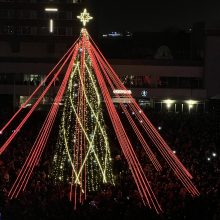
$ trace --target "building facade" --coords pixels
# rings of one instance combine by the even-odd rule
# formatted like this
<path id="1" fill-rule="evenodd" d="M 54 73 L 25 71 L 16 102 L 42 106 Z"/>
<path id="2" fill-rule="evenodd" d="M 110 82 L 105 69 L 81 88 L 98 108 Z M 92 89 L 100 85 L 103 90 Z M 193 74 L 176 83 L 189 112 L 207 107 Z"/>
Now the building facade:
<path id="1" fill-rule="evenodd" d="M 204 86 L 204 68 L 202 64 L 194 63 L 183 64 L 173 65 L 165 65 L 163 61 L 149 63 L 142 60 L 131 61 L 127 60 L 112 60 L 111 62 L 113 67 L 123 81 L 124 85 L 131 90 L 133 95 L 143 107 L 150 107 L 159 110 L 159 111 L 164 110 L 179 112 L 194 111 L 205 111 L 205 106 L 207 99 L 207 90 Z"/>
<path id="2" fill-rule="evenodd" d="M 2 103 L 13 105 L 15 107 L 20 104 L 20 96 L 28 96 L 32 90 L 32 89 L 45 75 L 78 37 L 81 25 L 76 17 L 83 9 L 85 7 L 86 1 L 82 0 L 0 0 L 0 86 L 0 91 Z"/>
<path id="3" fill-rule="evenodd" d="M 146 35 L 142 40 L 133 41 L 133 36 L 129 33 L 129 38 L 123 39 L 116 46 L 114 38 L 108 46 L 103 38 L 98 45 L 101 45 L 101 50 L 108 60 L 127 88 L 131 90 L 133 95 L 144 108 L 153 108 L 157 110 L 162 110 L 180 112 L 201 111 L 205 111 L 207 102 L 210 98 L 219 93 L 219 82 L 215 81 L 215 76 L 219 69 L 216 63 L 212 69 L 212 51 L 215 46 L 213 42 L 218 42 L 218 36 L 215 36 L 215 41 L 212 41 L 213 36 L 208 35 L 203 43 L 197 33 L 188 35 L 170 34 L 163 37 L 163 35 L 151 33 Z M 52 68 L 77 38 L 79 35 L 81 24 L 76 18 L 85 6 L 87 1 L 71 0 L 51 0 L 7 1 L 0 0 L 0 91 L 1 105 L 11 106 L 15 109 L 21 105 L 34 90 L 39 83 Z M 135 51 L 142 56 L 131 55 L 130 57 L 122 57 L 112 56 L 113 53 L 118 54 L 125 49 L 125 56 L 131 51 Z M 198 45 L 196 35 L 200 40 L 199 47 L 191 48 L 193 38 Z M 201 51 L 206 54 L 203 59 L 197 58 Z M 159 43 L 157 46 L 149 39 L 158 39 Z M 109 51 L 109 47 L 111 50 L 111 55 L 104 53 Z M 126 43 L 123 49 L 121 42 Z M 178 39 L 182 39 L 184 35 L 184 42 Z M 215 87 L 212 86 L 213 80 Z M 172 44 L 168 45 L 171 40 Z M 168 39 L 166 43 L 164 39 Z M 112 48 L 116 48 L 114 52 Z"/>

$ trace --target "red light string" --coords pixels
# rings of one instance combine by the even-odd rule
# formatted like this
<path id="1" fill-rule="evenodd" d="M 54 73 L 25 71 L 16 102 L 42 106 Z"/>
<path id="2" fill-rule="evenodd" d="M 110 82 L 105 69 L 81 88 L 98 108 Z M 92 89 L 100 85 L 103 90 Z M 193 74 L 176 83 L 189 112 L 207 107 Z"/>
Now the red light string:
<path id="1" fill-rule="evenodd" d="M 160 141 L 164 144 L 164 146 L 167 150 L 171 157 L 175 158 L 177 163 L 181 166 L 181 169 L 183 169 L 191 179 L 192 177 L 192 176 L 179 160 L 175 154 L 174 155 L 172 151 L 169 147 L 152 124 L 146 116 L 147 115 L 143 114 L 144 120 L 144 121 L 146 120 L 149 124 L 151 128 L 157 136 Z M 118 76 L 114 71 L 110 65 L 102 54 L 98 48 L 95 44 L 94 42 L 93 42 L 95 46 L 94 48 L 96 48 L 99 53 L 100 57 L 102 57 L 103 58 L 99 60 L 104 62 L 109 70 L 110 72 L 109 77 L 111 77 L 114 82 L 118 87 L 118 89 L 128 90 L 126 88 L 120 80 Z M 131 95 L 127 95 L 132 101 L 139 112 L 141 110 L 139 106 L 136 102 Z M 92 40 L 91 36 L 90 39 Z"/>
<path id="2" fill-rule="evenodd" d="M 26 160 L 13 185 L 8 195 L 11 199 L 18 196 L 20 192 L 25 190 L 35 167 L 38 165 L 44 151 L 59 109 L 59 103 L 61 102 L 68 83 L 71 72 L 74 66 L 74 61 L 78 55 L 80 59 L 80 78 L 82 79 L 78 89 L 77 108 L 76 112 L 79 116 L 80 122 L 76 119 L 75 128 L 75 134 L 76 140 L 73 146 L 72 153 L 73 151 L 72 159 L 77 172 L 81 169 L 83 162 L 83 158 L 86 154 L 86 140 L 85 135 L 82 130 L 81 126 L 86 127 L 86 98 L 84 93 L 85 75 L 85 53 L 87 52 L 90 58 L 92 67 L 93 67 L 111 121 L 123 153 L 125 157 L 143 203 L 156 210 L 157 213 L 163 212 L 161 208 L 140 163 L 125 129 L 112 100 L 110 93 L 116 89 L 127 90 L 115 72 L 85 29 L 83 29 L 80 37 L 71 47 L 25 102 L 0 131 L 3 132 L 39 90 L 49 77 L 54 76 L 40 96 L 22 120 L 14 131 L 0 148 L 0 155 L 5 151 L 11 142 L 32 114 L 33 112 L 45 96 L 61 72 L 68 61 L 70 60 L 65 75 L 52 105 Z M 199 192 L 192 182 L 192 176 L 172 151 L 165 141 L 141 109 L 133 97 L 129 94 L 114 94 L 118 98 L 127 98 L 131 101 L 126 105 L 120 102 L 120 106 L 147 155 L 157 171 L 160 171 L 162 168 L 155 155 L 146 141 L 139 127 L 141 125 L 144 130 L 177 177 L 188 191 L 194 196 L 199 195 Z M 72 178 L 69 195 L 70 201 L 73 201 L 75 210 L 78 202 L 82 203 L 86 198 L 86 162 L 84 172 L 80 172 L 78 178 L 80 184 L 74 180 L 74 167 L 72 167 Z M 137 121 L 133 119 L 131 112 L 135 114 Z M 80 188 L 78 193 L 78 187 Z"/>
<path id="3" fill-rule="evenodd" d="M 59 106 L 59 104 L 62 99 L 71 71 L 76 55 L 78 48 L 76 48 L 69 66 L 65 76 L 59 90 L 55 99 L 54 100 L 54 104 L 51 108 L 40 131 L 38 136 L 20 172 L 18 176 L 9 193 L 9 197 L 12 198 L 17 197 L 21 190 L 23 189 L 23 191 L 24 191 L 31 175 L 35 166 L 39 163 L 40 158 L 43 152 L 50 133 L 57 114 Z"/>
<path id="4" fill-rule="evenodd" d="M 140 164 L 133 149 L 121 122 L 117 112 L 112 101 L 106 85 L 103 78 L 100 70 L 93 55 L 89 49 L 89 48 L 86 49 L 88 50 L 96 74 L 107 108 L 108 111 L 113 124 L 113 126 L 116 132 L 116 136 L 117 136 L 123 152 L 128 161 L 129 167 L 132 173 L 140 194 L 143 200 L 148 203 L 149 207 L 154 207 L 157 213 L 161 212 L 162 211 L 160 206 L 152 190 Z"/>
<path id="5" fill-rule="evenodd" d="M 162 168 L 159 162 L 156 158 L 156 157 L 152 151 L 149 146 L 144 139 L 144 138 L 131 116 L 131 114 L 129 113 L 124 105 L 125 104 L 120 103 L 120 105 L 129 121 L 132 126 L 132 127 L 136 134 L 143 147 L 149 158 L 150 159 L 154 166 L 157 171 L 161 171 L 162 169 Z M 104 70 L 107 70 L 101 66 L 103 72 L 113 92 L 115 89 L 115 88 L 112 83 L 108 76 L 108 73 Z M 97 56 L 96 57 L 98 60 L 98 63 L 103 63 L 102 60 L 99 59 L 101 57 Z M 121 98 L 119 95 L 116 95 L 116 97 Z M 98 54 L 96 53 L 95 53 L 96 55 Z"/>
<path id="6" fill-rule="evenodd" d="M 168 149 L 158 141 L 158 137 L 155 137 L 155 134 L 149 128 L 147 125 L 148 125 L 144 120 L 143 121 L 141 116 L 140 118 L 140 113 L 139 115 L 137 110 L 136 112 L 136 116 L 140 119 L 138 120 L 142 120 L 142 123 L 141 123 L 145 130 L 151 138 L 152 140 L 158 148 L 158 149 L 163 156 L 164 158 L 170 166 L 171 168 L 177 176 L 181 181 L 188 191 L 193 195 L 199 195 L 199 193 L 198 191 L 191 181 L 191 178 L 186 174 L 188 173 L 184 172 L 186 170 L 181 169 L 181 168 L 175 159 L 176 158 L 170 157 L 170 154 L 175 154 L 171 151 L 169 154 L 166 150 Z M 135 110 L 131 104 L 129 104 L 134 111 L 136 111 Z"/>
<path id="7" fill-rule="evenodd" d="M 187 183 L 187 181 L 189 180 L 185 179 L 184 174 L 180 174 L 183 176 L 180 176 L 178 171 L 179 167 L 175 164 L 177 163 L 172 163 L 172 159 L 171 161 L 169 157 L 167 157 L 166 151 L 164 155 L 163 146 L 161 151 L 161 149 L 159 149 L 159 150 L 167 161 L 176 174 L 183 184 L 187 189 L 188 191 L 194 195 L 197 195 L 198 191 L 195 188 L 191 183 Z M 153 139 L 154 142 L 157 147 L 158 144 L 161 144 L 156 140 L 158 139 Z M 137 115 L 140 115 L 141 110 L 137 111 L 139 112 L 136 112 Z M 143 121 L 140 117 L 139 119 L 143 124 Z M 109 79 L 107 75 L 105 75 L 108 80 L 109 81 Z M 112 88 L 114 91 L 113 85 Z M 111 82 L 108 83 L 112 84 L 111 83 Z M 119 95 L 116 96 L 119 97 Z M 135 111 L 134 108 L 133 111 Z M 160 147 L 162 145 L 158 146 Z M 149 134 L 148 135 L 151 137 Z M 99 61 L 100 63 L 100 60 Z M 122 107 L 122 104 L 121 105 Z"/>
<path id="8" fill-rule="evenodd" d="M 84 124 L 85 118 L 83 117 L 84 105 L 84 95 L 82 91 L 83 84 L 81 82 L 79 85 L 79 90 L 78 94 L 80 98 L 78 99 L 80 100 L 77 106 L 78 106 L 78 111 L 77 113 L 81 119 L 82 126 L 84 126 Z M 77 148 L 76 153 L 77 151 L 76 160 L 76 167 L 77 171 L 79 171 L 82 163 L 81 158 L 80 152 L 82 152 L 82 140 L 84 135 L 82 131 L 82 128 L 81 130 L 79 125 L 79 134 Z M 85 64 L 84 65 L 85 59 L 85 38 L 83 33 L 82 35 L 81 42 L 81 46 L 80 51 L 81 49 L 80 64 L 80 73 L 78 74 L 81 74 L 82 80 L 84 80 Z M 75 192 L 74 197 L 75 195 L 74 204 L 74 209 L 76 209 L 77 203 L 77 191 L 78 185 L 76 182 L 75 187 Z M 80 204 L 81 202 L 81 191 L 80 189 L 79 196 L 78 195 Z M 82 184 L 82 181 L 80 181 L 80 185 L 81 184 L 79 187 L 83 187 Z M 81 180 L 81 173 L 79 179 Z M 80 123 L 78 122 L 77 122 L 78 124 Z"/>
<path id="9" fill-rule="evenodd" d="M 192 176 L 191 175 L 179 160 L 166 143 L 162 138 L 157 131 L 150 122 L 148 118 L 147 118 L 145 114 L 138 114 L 141 110 L 137 103 L 136 102 L 132 97 L 131 95 L 127 95 L 132 101 L 133 102 L 135 106 L 137 108 L 132 110 L 134 111 L 136 110 L 136 115 L 141 115 L 139 119 L 142 123 L 141 122 L 142 126 L 150 126 L 150 130 L 146 131 L 149 136 L 154 142 L 157 147 L 160 147 L 160 151 L 169 164 L 183 184 L 188 190 L 192 195 L 199 195 L 199 193 L 195 186 L 192 183 L 188 178 L 192 178 Z M 117 86 L 118 86 L 118 89 L 126 89 L 125 87 L 120 80 L 117 75 L 107 62 L 106 59 L 105 61 L 107 67 L 105 67 L 111 71 L 111 73 L 107 75 L 109 75 Z M 103 59 L 105 59 L 103 56 L 99 50 L 100 57 L 102 56 Z M 130 106 L 133 104 L 127 104 Z M 99 63 L 100 61 L 102 59 L 99 59 Z M 103 66 L 103 61 L 102 64 Z M 149 132 L 152 131 L 151 133 Z"/>
<path id="10" fill-rule="evenodd" d="M 82 32 L 80 43 L 79 57 L 80 61 L 79 76 L 81 78 L 78 89 L 77 102 L 77 107 L 76 114 L 78 115 L 79 119 L 76 118 L 75 131 L 76 138 L 75 143 L 73 147 L 73 161 L 75 161 L 75 167 L 72 167 L 72 177 L 70 188 L 70 201 L 74 200 L 73 201 L 75 210 L 77 207 L 77 203 L 82 203 L 86 198 L 86 171 L 84 171 L 84 175 L 81 171 L 82 167 L 82 163 L 85 170 L 86 168 L 86 160 L 83 164 L 83 158 L 86 154 L 86 144 L 85 135 L 81 127 L 85 127 L 86 121 L 86 101 L 85 96 L 83 92 L 83 88 L 85 83 L 85 40 L 86 40 L 84 35 Z M 77 177 L 79 182 L 75 182 L 74 175 L 75 174 L 74 170 L 75 168 L 76 173 L 79 173 L 79 177 Z M 74 190 L 73 188 L 74 185 Z M 84 192 L 82 191 L 85 190 Z M 73 199 L 71 198 L 74 197 Z"/>
<path id="11" fill-rule="evenodd" d="M 74 46 L 74 48 L 70 54 L 69 53 L 66 59 L 61 66 L 48 85 L 42 93 L 38 99 L 35 103 L 31 108 L 27 114 L 14 131 L 7 140 L 2 146 L 0 149 L 0 155 L 5 151 L 8 146 L 17 134 L 26 122 L 36 108 L 42 100 L 49 90 L 51 86 L 56 79 L 60 73 L 64 66 L 67 62 L 71 56 L 75 48 Z"/>

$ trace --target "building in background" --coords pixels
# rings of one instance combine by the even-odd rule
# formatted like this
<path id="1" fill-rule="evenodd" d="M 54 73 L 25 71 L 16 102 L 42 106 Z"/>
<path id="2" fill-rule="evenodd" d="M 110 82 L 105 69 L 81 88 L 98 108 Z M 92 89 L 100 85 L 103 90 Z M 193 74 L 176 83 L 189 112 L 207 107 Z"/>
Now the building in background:
<path id="1" fill-rule="evenodd" d="M 32 90 L 32 89 L 44 76 L 77 38 L 81 27 L 80 23 L 76 17 L 82 10 L 85 6 L 86 2 L 85 0 L 18 0 L 0 0 L 0 84 L 0 88 L 1 100 L 8 105 L 10 103 L 14 106 L 19 105 L 21 96 L 28 96 Z"/>
<path id="2" fill-rule="evenodd" d="M 220 94 L 219 84 L 220 80 L 214 80 L 219 78 L 218 72 L 220 68 L 218 60 L 218 55 L 220 38 L 217 31 L 213 32 L 209 26 L 205 26 L 204 23 L 199 23 L 187 30 L 169 30 L 159 33 L 134 33 L 126 32 L 122 33 L 112 32 L 97 37 L 96 29 L 92 24 L 87 28 L 92 30 L 92 36 L 99 47 L 126 86 L 132 91 L 133 95 L 144 108 L 150 107 L 160 111 L 161 110 L 180 112 L 205 111 L 208 103 Z M 86 5 L 86 1 L 63 0 L 61 1 L 32 0 L 26 1 L 0 1 L 0 87 L 1 109 L 4 106 L 12 106 L 14 110 L 23 103 L 36 87 L 39 83 L 52 68 L 79 35 L 81 25 L 76 17 Z M 49 102 L 49 97 L 45 102 Z"/>

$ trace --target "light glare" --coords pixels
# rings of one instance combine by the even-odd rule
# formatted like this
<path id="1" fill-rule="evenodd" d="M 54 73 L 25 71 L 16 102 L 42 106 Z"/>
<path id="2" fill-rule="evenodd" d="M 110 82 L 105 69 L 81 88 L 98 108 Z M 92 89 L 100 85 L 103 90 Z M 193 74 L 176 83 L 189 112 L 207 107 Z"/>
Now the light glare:
<path id="1" fill-rule="evenodd" d="M 174 102 L 174 100 L 168 99 L 167 99 L 163 101 L 166 105 L 168 109 L 169 109 Z"/>
<path id="2" fill-rule="evenodd" d="M 192 105 L 197 104 L 199 102 L 195 100 L 187 100 L 186 102 L 189 106 Z"/>
<path id="3" fill-rule="evenodd" d="M 50 33 L 53 33 L 54 29 L 54 26 L 53 19 L 50 19 L 50 26 L 49 30 L 50 28 Z"/>
<path id="4" fill-rule="evenodd" d="M 113 93 L 116 94 L 131 94 L 132 93 L 131 90 L 113 90 Z"/>
<path id="5" fill-rule="evenodd" d="M 58 10 L 58 8 L 45 8 L 45 11 L 50 12 L 57 12 Z"/>

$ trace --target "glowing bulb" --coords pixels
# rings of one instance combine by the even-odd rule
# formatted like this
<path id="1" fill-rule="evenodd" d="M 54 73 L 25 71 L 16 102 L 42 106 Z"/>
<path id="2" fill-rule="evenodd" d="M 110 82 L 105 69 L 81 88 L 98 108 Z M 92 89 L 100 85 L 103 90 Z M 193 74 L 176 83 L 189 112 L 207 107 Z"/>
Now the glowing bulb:
<path id="1" fill-rule="evenodd" d="M 162 127 L 160 126 L 158 126 L 158 130 L 162 130 Z"/>
<path id="2" fill-rule="evenodd" d="M 209 161 L 212 159 L 209 157 L 206 159 Z"/>
<path id="3" fill-rule="evenodd" d="M 218 156 L 217 155 L 217 154 L 213 152 L 212 155 L 214 157 Z"/>
<path id="4" fill-rule="evenodd" d="M 174 150 L 173 149 L 173 153 L 176 154 L 176 151 Z"/>
<path id="5" fill-rule="evenodd" d="M 193 105 L 191 104 L 189 104 L 189 109 L 193 108 Z"/>
<path id="6" fill-rule="evenodd" d="M 169 103 L 166 104 L 168 109 L 169 108 L 171 107 L 171 104 Z"/>
<path id="7" fill-rule="evenodd" d="M 168 109 L 172 106 L 171 105 L 176 101 L 169 99 L 167 99 L 163 101 L 166 105 Z"/>
<path id="8" fill-rule="evenodd" d="M 193 105 L 198 103 L 198 101 L 194 100 L 188 100 L 185 102 L 189 105 Z"/>

